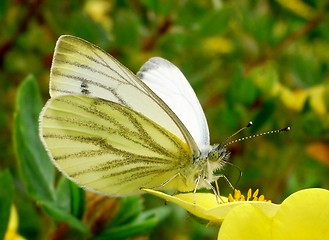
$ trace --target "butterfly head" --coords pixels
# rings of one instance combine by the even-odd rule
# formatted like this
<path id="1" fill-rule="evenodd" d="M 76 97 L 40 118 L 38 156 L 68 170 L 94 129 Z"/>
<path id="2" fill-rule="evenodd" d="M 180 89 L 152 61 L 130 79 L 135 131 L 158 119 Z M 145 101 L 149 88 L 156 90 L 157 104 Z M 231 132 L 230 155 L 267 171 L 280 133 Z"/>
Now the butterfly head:
<path id="1" fill-rule="evenodd" d="M 207 154 L 207 163 L 210 168 L 211 172 L 212 173 L 217 170 L 219 170 L 224 167 L 230 155 L 230 153 L 226 148 L 221 145 L 213 145 Z"/>
<path id="2" fill-rule="evenodd" d="M 220 145 L 216 144 L 218 145 L 215 145 L 204 147 L 200 149 L 200 154 L 196 157 L 195 158 L 195 163 L 196 161 L 198 165 L 203 165 L 206 170 L 207 174 L 205 175 L 212 175 L 214 171 L 221 169 L 226 164 L 228 159 L 230 155 L 230 153 L 224 146 Z"/>
<path id="3" fill-rule="evenodd" d="M 230 153 L 226 148 L 221 145 L 215 145 L 214 144 L 208 153 L 208 157 L 207 158 L 209 162 L 225 161 L 229 158 L 230 154 Z"/>

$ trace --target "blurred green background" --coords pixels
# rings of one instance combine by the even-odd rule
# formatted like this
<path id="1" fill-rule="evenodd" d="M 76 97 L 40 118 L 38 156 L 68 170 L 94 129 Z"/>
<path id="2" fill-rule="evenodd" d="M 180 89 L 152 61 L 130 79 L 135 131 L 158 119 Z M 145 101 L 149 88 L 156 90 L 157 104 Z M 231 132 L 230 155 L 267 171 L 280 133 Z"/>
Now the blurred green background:
<path id="1" fill-rule="evenodd" d="M 171 61 L 179 67 L 193 86 L 206 114 L 210 130 L 212 143 L 220 143 L 251 120 L 255 124 L 237 137 L 241 137 L 290 126 L 292 131 L 281 134 L 272 134 L 230 145 L 231 155 L 230 161 L 237 167 L 227 166 L 223 171 L 233 185 L 244 193 L 250 188 L 259 188 L 261 193 L 274 202 L 279 203 L 290 194 L 300 189 L 314 187 L 329 188 L 329 35 L 328 0 L 229 1 L 211 0 L 207 1 L 157 1 L 153 0 L 131 1 L 80 0 L 66 1 L 34 0 L 1 0 L 0 5 L 0 132 L 0 169 L 0 186 L 1 210 L 0 239 L 6 231 L 10 207 L 13 203 L 18 210 L 19 234 L 29 239 L 117 239 L 130 237 L 136 239 L 216 239 L 218 227 L 204 225 L 195 221 L 182 209 L 150 196 L 115 199 L 88 194 L 62 178 L 50 164 L 37 139 L 37 116 L 42 106 L 48 98 L 49 69 L 56 40 L 60 35 L 69 34 L 81 37 L 99 46 L 111 54 L 135 73 L 149 57 L 160 56 Z M 222 193 L 227 194 L 232 191 L 225 182 L 220 181 Z M 239 180 L 240 168 L 243 174 Z M 25 85 L 20 85 L 26 77 Z"/>

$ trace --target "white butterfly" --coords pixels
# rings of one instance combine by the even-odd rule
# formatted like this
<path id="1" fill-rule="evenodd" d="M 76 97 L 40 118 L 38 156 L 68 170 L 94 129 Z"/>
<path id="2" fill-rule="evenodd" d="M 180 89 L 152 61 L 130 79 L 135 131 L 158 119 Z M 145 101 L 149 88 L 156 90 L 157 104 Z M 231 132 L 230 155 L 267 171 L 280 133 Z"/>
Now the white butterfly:
<path id="1" fill-rule="evenodd" d="M 93 44 L 74 36 L 61 36 L 56 45 L 50 76 L 50 98 L 41 112 L 39 120 L 40 136 L 54 164 L 64 175 L 84 188 L 114 196 L 132 195 L 142 193 L 141 188 L 175 189 L 181 192 L 194 191 L 200 188 L 212 188 L 211 184 L 220 177 L 213 172 L 221 169 L 230 154 L 220 145 L 210 145 L 209 132 L 206 119 L 197 97 L 186 79 L 179 69 L 167 60 L 158 57 L 152 58 L 144 64 L 136 76 L 111 56 Z"/>

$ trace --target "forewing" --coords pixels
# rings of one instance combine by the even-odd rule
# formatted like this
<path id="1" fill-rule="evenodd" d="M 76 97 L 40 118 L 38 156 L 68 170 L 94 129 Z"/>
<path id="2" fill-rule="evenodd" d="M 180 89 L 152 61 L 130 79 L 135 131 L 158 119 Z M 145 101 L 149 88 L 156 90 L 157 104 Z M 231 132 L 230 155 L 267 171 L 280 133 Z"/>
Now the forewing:
<path id="1" fill-rule="evenodd" d="M 157 187 L 175 175 L 183 168 L 190 164 L 191 153 L 187 144 L 177 137 L 150 119 L 120 104 L 86 96 L 59 96 L 50 99 L 44 108 L 40 118 L 40 134 L 47 149 L 51 154 L 54 164 L 68 177 L 79 185 L 91 190 L 115 196 L 135 194 L 141 193 L 140 187 L 149 188 Z M 170 186 L 174 186 L 178 178 L 171 180 Z"/>
<path id="2" fill-rule="evenodd" d="M 189 132 L 184 125 L 168 106 L 152 91 L 129 70 L 108 54 L 96 46 L 79 38 L 71 36 L 61 36 L 57 42 L 51 71 L 50 90 L 51 97 L 67 95 L 83 95 L 102 99 L 120 104 L 141 114 L 152 120 L 169 131 L 188 144 L 192 152 L 197 153 L 199 150 L 195 142 Z"/>
<path id="3" fill-rule="evenodd" d="M 188 130 L 199 147 L 206 146 L 210 144 L 208 127 L 205 115 L 195 93 L 187 80 L 180 70 L 174 65 L 165 59 L 158 57 L 154 57 L 145 63 L 137 74 L 138 77 L 162 99 L 179 118 Z"/>

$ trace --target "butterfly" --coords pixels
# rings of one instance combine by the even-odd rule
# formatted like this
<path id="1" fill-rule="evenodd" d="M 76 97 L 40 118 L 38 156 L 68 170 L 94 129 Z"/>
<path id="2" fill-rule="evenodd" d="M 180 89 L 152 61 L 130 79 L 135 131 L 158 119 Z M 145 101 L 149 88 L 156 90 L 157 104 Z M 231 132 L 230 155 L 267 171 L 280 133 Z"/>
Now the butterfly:
<path id="1" fill-rule="evenodd" d="M 141 188 L 161 189 L 166 190 L 172 189 L 181 192 L 195 191 L 200 188 L 214 189 L 211 184 L 219 178 L 214 172 L 223 168 L 229 156 L 229 152 L 221 145 L 210 145 L 209 130 L 203 110 L 192 88 L 180 70 L 170 62 L 160 57 L 151 58 L 144 64 L 136 75 L 110 55 L 98 47 L 78 37 L 64 35 L 59 38 L 56 44 L 50 75 L 50 97 L 39 115 L 39 127 L 40 137 L 53 163 L 65 176 L 85 189 L 113 196 L 124 196 L 144 193 Z"/>

